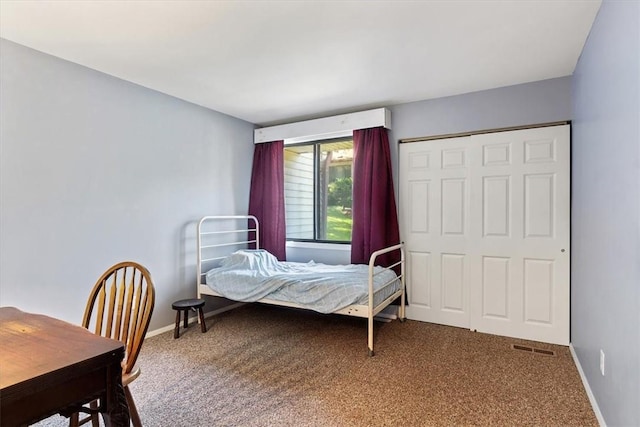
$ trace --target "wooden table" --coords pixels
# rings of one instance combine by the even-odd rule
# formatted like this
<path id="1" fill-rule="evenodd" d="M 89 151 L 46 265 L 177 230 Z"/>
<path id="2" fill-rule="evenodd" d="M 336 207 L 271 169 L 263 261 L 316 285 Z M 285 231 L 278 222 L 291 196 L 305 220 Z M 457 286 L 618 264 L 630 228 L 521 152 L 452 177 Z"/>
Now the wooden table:
<path id="1" fill-rule="evenodd" d="M 124 347 L 121 342 L 101 337 L 83 328 L 46 316 L 26 313 L 12 307 L 0 307 L 0 423 L 3 427 L 27 425 L 57 413 L 67 416 L 81 405 L 95 399 L 100 399 L 100 410 L 107 426 L 129 426 L 129 413 L 121 378 L 121 362 L 124 356 Z"/>

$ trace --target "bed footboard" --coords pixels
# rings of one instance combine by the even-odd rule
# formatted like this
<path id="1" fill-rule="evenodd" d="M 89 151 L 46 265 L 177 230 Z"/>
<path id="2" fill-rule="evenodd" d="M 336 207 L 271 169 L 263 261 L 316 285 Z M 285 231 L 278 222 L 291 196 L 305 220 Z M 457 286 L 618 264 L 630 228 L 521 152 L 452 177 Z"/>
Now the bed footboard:
<path id="1" fill-rule="evenodd" d="M 374 316 L 377 314 L 399 297 L 401 300 L 398 316 L 402 322 L 405 318 L 405 265 L 404 242 L 376 251 L 370 257 L 369 264 L 368 317 L 368 352 L 369 356 L 374 356 L 374 336 L 373 338 Z M 376 264 L 376 259 L 380 256 L 395 251 L 400 251 L 400 261 L 385 268 L 385 270 L 393 270 L 400 265 L 400 273 L 395 280 L 400 280 L 401 285 L 400 290 L 396 292 L 377 306 L 374 305 L 374 276 L 377 274 L 373 271 Z"/>

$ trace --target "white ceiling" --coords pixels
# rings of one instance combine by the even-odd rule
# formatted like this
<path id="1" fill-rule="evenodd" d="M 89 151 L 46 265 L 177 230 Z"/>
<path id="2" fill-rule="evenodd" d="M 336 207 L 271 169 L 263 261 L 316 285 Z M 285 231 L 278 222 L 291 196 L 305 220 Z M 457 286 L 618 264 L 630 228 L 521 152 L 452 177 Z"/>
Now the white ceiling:
<path id="1" fill-rule="evenodd" d="M 416 1 L 241 1 L 0 1 L 0 37 L 256 124 L 267 125 L 439 97 L 564 76 L 572 74 L 600 4 L 600 0 Z"/>

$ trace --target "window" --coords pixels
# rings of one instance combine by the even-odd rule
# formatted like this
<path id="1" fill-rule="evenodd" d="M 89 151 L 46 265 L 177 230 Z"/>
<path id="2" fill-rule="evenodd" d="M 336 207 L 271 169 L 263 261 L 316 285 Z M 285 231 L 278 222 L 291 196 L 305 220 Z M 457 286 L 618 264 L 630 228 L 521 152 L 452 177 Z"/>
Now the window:
<path id="1" fill-rule="evenodd" d="M 351 211 L 352 203 L 352 180 L 353 142 L 351 138 L 338 139 L 284 146 L 284 163 L 286 230 L 288 240 L 296 240 L 326 242 L 350 242 L 352 225 Z"/>

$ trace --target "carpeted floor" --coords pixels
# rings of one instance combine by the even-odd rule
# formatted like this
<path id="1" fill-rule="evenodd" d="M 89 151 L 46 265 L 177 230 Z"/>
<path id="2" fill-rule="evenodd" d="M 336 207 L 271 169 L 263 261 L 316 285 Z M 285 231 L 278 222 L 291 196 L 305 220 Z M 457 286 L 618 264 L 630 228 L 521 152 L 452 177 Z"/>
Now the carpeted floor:
<path id="1" fill-rule="evenodd" d="M 598 425 L 568 348 L 489 335 L 461 329 L 413 321 L 376 323 L 375 356 L 369 359 L 366 347 L 366 320 L 259 305 L 250 305 L 207 319 L 208 331 L 205 335 L 194 324 L 175 341 L 169 332 L 147 339 L 138 360 L 142 375 L 130 386 L 145 426 L 511 426 L 594 426 Z M 555 357 L 512 349 L 511 344 L 521 344 L 555 351 Z M 37 424 L 41 426 L 66 425 L 66 418 L 54 417 Z"/>

